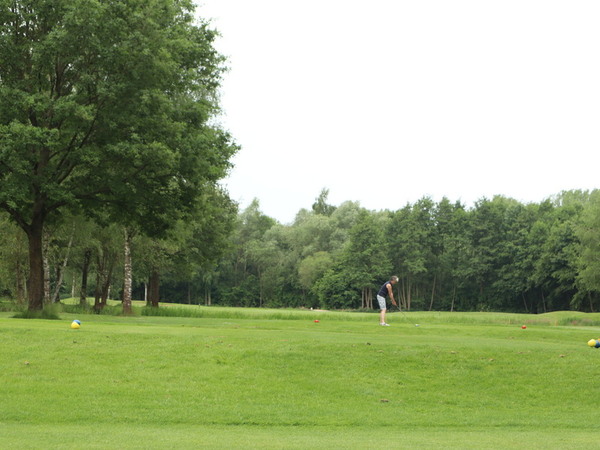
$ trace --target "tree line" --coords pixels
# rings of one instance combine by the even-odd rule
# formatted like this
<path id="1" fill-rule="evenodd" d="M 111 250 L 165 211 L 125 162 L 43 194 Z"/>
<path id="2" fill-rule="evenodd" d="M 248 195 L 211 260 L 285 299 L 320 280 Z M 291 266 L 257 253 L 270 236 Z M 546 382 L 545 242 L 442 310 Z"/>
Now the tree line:
<path id="1" fill-rule="evenodd" d="M 556 310 L 596 311 L 600 306 L 600 191 L 567 191 L 543 202 L 526 204 L 502 196 L 478 200 L 471 208 L 445 198 L 438 202 L 426 197 L 395 211 L 371 211 L 350 200 L 336 207 L 327 203 L 327 190 L 322 191 L 310 209 L 301 209 L 292 224 L 282 224 L 261 212 L 258 199 L 240 212 L 224 192 L 212 192 L 215 197 L 198 209 L 198 214 L 180 221 L 161 239 L 137 233 L 131 239 L 133 295 L 151 306 L 158 306 L 160 301 L 213 305 L 350 309 L 372 308 L 376 289 L 393 274 L 399 275 L 396 296 L 406 310 L 545 312 Z M 123 298 L 126 235 L 121 225 L 104 226 L 81 216 L 71 216 L 45 232 L 45 302 L 51 303 L 68 296 L 80 297 L 80 302 L 101 309 L 109 297 Z M 0 238 L 0 288 L 4 294 L 19 299 L 26 298 L 27 247 L 25 234 L 5 216 L 0 216 L 0 225 L 5 231 Z"/>
<path id="2" fill-rule="evenodd" d="M 555 310 L 596 311 L 600 306 L 600 191 L 567 191 L 539 203 L 524 203 L 501 196 L 480 199 L 471 207 L 444 198 L 437 203 L 427 196 L 396 211 L 369 211 L 353 201 L 335 207 L 327 203 L 327 190 L 323 190 L 310 210 L 302 209 L 291 224 L 284 225 L 263 214 L 256 200 L 238 216 L 230 249 L 213 271 L 205 272 L 202 281 L 206 294 L 203 302 L 245 306 L 308 307 L 356 309 L 372 307 L 376 289 L 393 274 L 398 275 L 397 296 L 405 309 L 460 311 L 503 311 L 539 313 Z"/>

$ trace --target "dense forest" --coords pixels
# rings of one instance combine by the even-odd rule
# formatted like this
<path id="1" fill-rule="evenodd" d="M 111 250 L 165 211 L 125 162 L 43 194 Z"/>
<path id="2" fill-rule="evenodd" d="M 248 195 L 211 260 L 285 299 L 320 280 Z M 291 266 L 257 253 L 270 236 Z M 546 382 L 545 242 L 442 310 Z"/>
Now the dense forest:
<path id="1" fill-rule="evenodd" d="M 327 204 L 327 190 L 323 190 L 310 209 L 301 209 L 292 224 L 282 224 L 262 213 L 257 199 L 239 214 L 225 193 L 214 192 L 199 214 L 179 221 L 165 237 L 151 238 L 139 232 L 131 241 L 134 297 L 147 300 L 149 305 L 158 306 L 158 301 L 262 307 L 315 307 L 331 309 L 351 309 L 372 308 L 375 289 L 392 274 L 398 274 L 397 295 L 407 310 L 507 311 L 537 313 L 555 310 L 596 311 L 600 306 L 600 191 L 567 191 L 543 202 L 525 204 L 503 196 L 478 200 L 471 208 L 445 198 L 438 202 L 426 197 L 395 211 L 370 211 L 351 201 L 335 206 Z M 80 297 L 82 302 L 102 307 L 108 298 L 122 297 L 125 236 L 120 225 L 105 226 L 79 216 L 70 216 L 45 231 L 45 302 L 57 302 L 63 297 Z M 25 234 L 4 215 L 0 217 L 0 288 L 2 295 L 22 301 L 26 298 L 27 242 Z"/>

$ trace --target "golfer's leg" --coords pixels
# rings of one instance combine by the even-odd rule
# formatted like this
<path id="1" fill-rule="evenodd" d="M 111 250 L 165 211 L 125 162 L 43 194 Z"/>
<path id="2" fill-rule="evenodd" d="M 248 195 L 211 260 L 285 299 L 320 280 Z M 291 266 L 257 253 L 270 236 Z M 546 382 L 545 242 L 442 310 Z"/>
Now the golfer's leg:
<path id="1" fill-rule="evenodd" d="M 377 295 L 377 300 L 379 305 L 380 311 L 380 324 L 386 323 L 385 322 L 386 302 L 384 297 Z"/>

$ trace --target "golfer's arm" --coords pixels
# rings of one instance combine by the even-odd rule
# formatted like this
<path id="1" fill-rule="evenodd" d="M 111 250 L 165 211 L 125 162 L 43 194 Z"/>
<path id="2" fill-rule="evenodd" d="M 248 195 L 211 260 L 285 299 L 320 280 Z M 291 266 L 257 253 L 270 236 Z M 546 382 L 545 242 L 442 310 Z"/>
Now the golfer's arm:
<path id="1" fill-rule="evenodd" d="M 387 286 L 388 292 L 392 301 L 392 302 L 396 302 L 395 301 L 391 284 L 388 284 Z"/>

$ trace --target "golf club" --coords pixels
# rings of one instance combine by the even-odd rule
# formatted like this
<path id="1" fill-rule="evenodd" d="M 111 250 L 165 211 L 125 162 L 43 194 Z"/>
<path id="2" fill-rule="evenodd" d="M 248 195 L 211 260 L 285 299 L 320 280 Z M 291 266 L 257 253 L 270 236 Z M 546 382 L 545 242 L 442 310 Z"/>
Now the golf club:
<path id="1" fill-rule="evenodd" d="M 396 306 L 398 310 L 407 321 L 412 324 L 412 323 L 409 319 L 407 315 L 403 312 L 398 304 L 396 304 Z M 414 324 L 415 327 L 419 327 L 419 324 Z"/>

